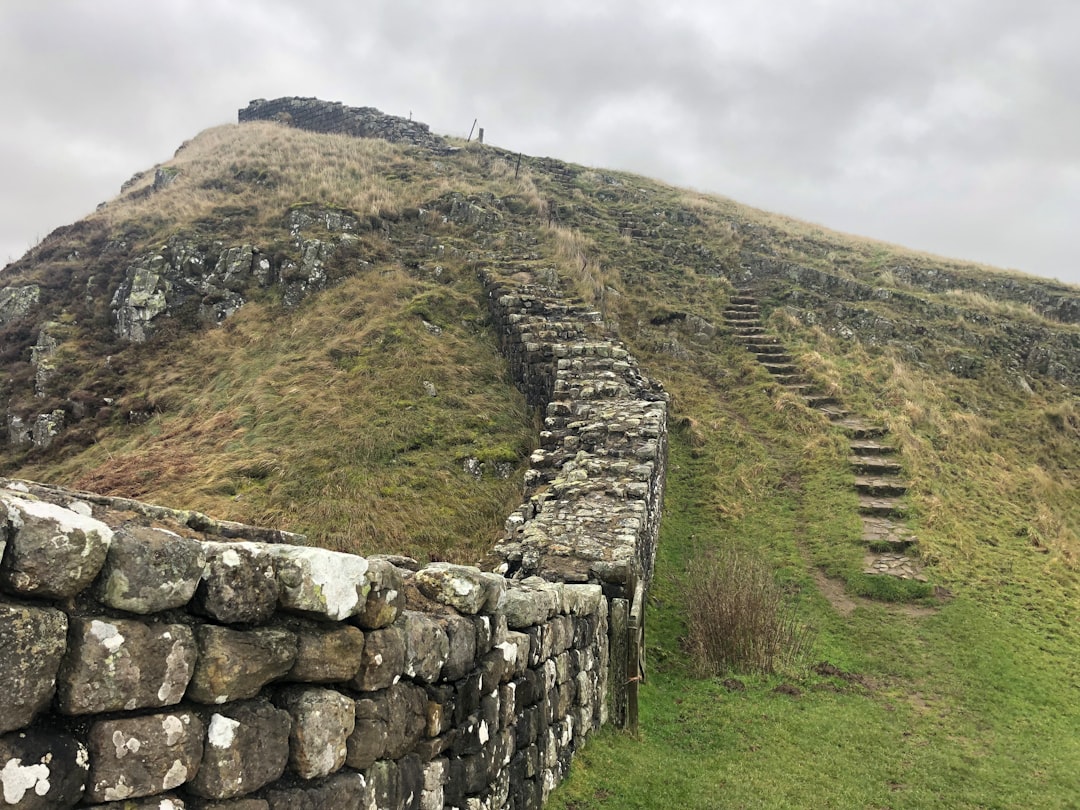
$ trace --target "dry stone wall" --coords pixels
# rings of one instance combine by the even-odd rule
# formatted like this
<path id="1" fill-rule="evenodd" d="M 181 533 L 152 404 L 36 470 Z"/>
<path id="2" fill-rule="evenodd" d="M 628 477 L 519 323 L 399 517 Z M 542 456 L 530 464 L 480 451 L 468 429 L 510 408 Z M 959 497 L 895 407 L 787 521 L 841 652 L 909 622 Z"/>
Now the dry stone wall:
<path id="1" fill-rule="evenodd" d="M 540 446 L 530 461 L 524 503 L 510 518 L 488 568 L 351 555 L 306 546 L 304 537 L 116 498 L 0 478 L 0 808 L 180 808 L 282 810 L 295 808 L 528 809 L 541 807 L 587 734 L 608 720 L 609 704 L 625 715 L 628 674 L 627 606 L 651 576 L 663 491 L 667 399 L 661 387 L 641 375 L 625 347 L 604 333 L 599 316 L 542 286 L 513 284 L 484 272 L 482 278 L 514 378 L 545 417 Z"/>
<path id="2" fill-rule="evenodd" d="M 283 543 L 229 541 L 174 520 L 150 519 L 124 502 L 10 483 L 0 491 L 0 807 L 32 808 L 414 808 L 536 808 L 563 776 L 576 745 L 603 721 L 607 671 L 607 605 L 599 585 L 550 583 L 536 578 L 517 581 L 469 567 L 435 563 L 414 572 L 389 562 Z"/>
<path id="3" fill-rule="evenodd" d="M 262 120 L 276 121 L 301 129 L 322 133 L 342 134 L 359 137 L 379 138 L 396 143 L 407 143 L 446 153 L 453 150 L 442 137 L 432 134 L 427 124 L 387 114 L 370 107 L 349 107 L 340 103 L 324 101 L 314 98 L 286 97 L 272 100 L 260 99 L 252 101 L 237 114 L 239 122 Z"/>
<path id="4" fill-rule="evenodd" d="M 537 576 L 567 582 L 598 582 L 610 597 L 632 598 L 635 583 L 651 581 L 663 498 L 667 436 L 667 395 L 660 384 L 642 375 L 633 357 L 621 342 L 605 334 L 598 314 L 564 299 L 556 291 L 536 284 L 514 284 L 485 271 L 480 275 L 490 302 L 493 319 L 513 374 L 528 402 L 544 410 L 541 447 L 534 453 L 526 477 L 526 501 L 508 520 L 506 537 L 494 549 L 501 570 L 511 576 Z"/>

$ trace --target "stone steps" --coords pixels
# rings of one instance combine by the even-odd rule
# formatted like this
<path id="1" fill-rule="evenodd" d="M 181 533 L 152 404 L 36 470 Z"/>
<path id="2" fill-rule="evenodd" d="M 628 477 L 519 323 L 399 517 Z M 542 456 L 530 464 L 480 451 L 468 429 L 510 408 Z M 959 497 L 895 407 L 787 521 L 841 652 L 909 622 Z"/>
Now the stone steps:
<path id="1" fill-rule="evenodd" d="M 900 498 L 871 495 L 859 495 L 859 506 L 860 514 L 864 515 L 884 517 L 894 517 L 903 518 L 906 513 L 906 506 Z"/>
<path id="2" fill-rule="evenodd" d="M 851 454 L 849 462 L 855 474 L 853 485 L 858 497 L 860 514 L 863 526 L 861 541 L 868 549 L 863 570 L 868 575 L 888 576 L 926 582 L 920 562 L 907 551 L 917 546 L 917 537 L 901 522 L 907 510 L 902 498 L 909 488 L 901 476 L 901 463 L 888 458 L 897 452 L 894 447 L 878 440 L 887 434 L 887 427 L 852 415 L 836 396 L 815 391 L 815 385 L 802 377 L 800 368 L 777 337 L 767 334 L 760 320 L 758 307 L 752 295 L 741 293 L 732 297 L 723 314 L 724 322 L 733 334 L 734 340 L 742 345 L 773 378 L 787 390 L 802 396 L 807 406 L 825 414 L 833 424 L 848 436 Z"/>
<path id="3" fill-rule="evenodd" d="M 857 492 L 868 495 L 893 497 L 905 495 L 907 491 L 907 485 L 897 478 L 893 477 L 873 476 L 862 475 L 856 476 L 854 485 Z"/>
<path id="4" fill-rule="evenodd" d="M 901 464 L 878 455 L 854 455 L 849 457 L 849 462 L 856 473 L 874 475 L 898 475 L 902 469 Z"/>
<path id="5" fill-rule="evenodd" d="M 862 539 L 872 550 L 903 550 L 916 543 L 917 539 L 913 533 L 903 525 L 895 522 L 888 517 L 867 515 L 862 515 L 863 526 Z"/>

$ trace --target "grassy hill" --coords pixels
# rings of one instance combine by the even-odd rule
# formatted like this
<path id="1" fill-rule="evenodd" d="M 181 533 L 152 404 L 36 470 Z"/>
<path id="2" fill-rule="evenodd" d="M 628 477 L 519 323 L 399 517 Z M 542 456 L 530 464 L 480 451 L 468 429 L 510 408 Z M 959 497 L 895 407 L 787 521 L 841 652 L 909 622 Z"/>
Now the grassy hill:
<path id="1" fill-rule="evenodd" d="M 9 444 L 0 457 L 2 474 L 128 496 L 308 534 L 311 542 L 337 549 L 473 561 L 491 545 L 518 496 L 540 423 L 509 383 L 474 272 L 482 266 L 556 283 L 595 306 L 672 398 L 671 468 L 656 580 L 650 598 L 649 682 L 643 687 L 641 739 L 606 731 L 591 742 L 552 807 L 1069 807 L 1080 793 L 1080 681 L 1074 671 L 1080 650 L 1080 291 L 1057 283 L 950 261 L 848 236 L 635 176 L 510 154 L 473 144 L 446 155 L 382 141 L 305 133 L 268 122 L 205 131 L 84 221 L 58 230 L 0 276 L 3 289 L 36 289 L 33 305 L 11 308 L 0 330 L 8 419 L 63 412 L 64 427 L 48 446 Z M 864 547 L 845 439 L 826 418 L 779 385 L 731 336 L 722 315 L 736 288 L 756 294 L 767 326 L 812 380 L 854 413 L 888 426 L 910 485 L 906 504 L 930 588 L 882 588 L 863 572 Z M 810 657 L 773 675 L 699 674 L 684 652 L 687 569 L 717 548 L 748 549 L 766 560 L 816 636 Z M 176 296 L 143 343 L 117 334 L 117 301 L 129 301 L 139 272 L 161 278 L 138 306 Z M 230 283 L 221 255 L 243 247 L 269 270 Z"/>

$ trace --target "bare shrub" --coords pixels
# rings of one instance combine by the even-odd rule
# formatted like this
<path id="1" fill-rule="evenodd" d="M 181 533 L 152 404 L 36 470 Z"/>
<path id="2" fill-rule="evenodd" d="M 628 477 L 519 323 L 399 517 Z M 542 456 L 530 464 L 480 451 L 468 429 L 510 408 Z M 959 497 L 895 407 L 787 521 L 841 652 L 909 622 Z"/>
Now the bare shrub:
<path id="1" fill-rule="evenodd" d="M 696 668 L 704 676 L 718 675 L 729 671 L 770 674 L 792 664 L 809 652 L 813 638 L 813 631 L 798 620 L 796 603 L 782 590 L 765 561 L 749 552 L 725 549 L 700 555 L 689 565 L 687 574 L 688 630 L 686 645 Z"/>

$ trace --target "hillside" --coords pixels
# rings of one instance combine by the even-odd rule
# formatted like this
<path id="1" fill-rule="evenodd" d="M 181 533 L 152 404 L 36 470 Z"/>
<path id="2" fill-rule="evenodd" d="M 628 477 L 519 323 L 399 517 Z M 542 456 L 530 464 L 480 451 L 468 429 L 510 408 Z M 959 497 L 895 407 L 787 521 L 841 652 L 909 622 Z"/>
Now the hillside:
<path id="1" fill-rule="evenodd" d="M 1079 790 L 1075 661 L 1080 653 L 1080 289 L 948 260 L 825 230 L 649 179 L 441 139 L 390 120 L 364 137 L 303 131 L 280 122 L 252 121 L 202 132 L 83 221 L 59 229 L 0 275 L 0 339 L 8 431 L 0 474 L 195 509 L 218 517 L 298 532 L 331 549 L 474 562 L 500 537 L 543 425 L 512 385 L 487 315 L 477 270 L 558 286 L 594 307 L 670 394 L 674 433 L 657 575 L 650 599 L 650 672 L 642 694 L 642 740 L 607 732 L 591 742 L 554 807 L 763 806 L 909 807 L 1068 806 Z M 687 568 L 721 546 L 750 549 L 769 563 L 817 633 L 811 658 L 771 676 L 740 676 L 745 691 L 695 672 L 684 656 Z M 891 511 L 918 578 L 867 574 L 866 525 L 849 458 L 860 425 L 892 444 L 906 491 Z M 783 364 L 756 361 L 748 334 L 759 334 Z M 753 314 L 753 333 L 740 327 L 739 307 Z"/>

